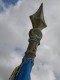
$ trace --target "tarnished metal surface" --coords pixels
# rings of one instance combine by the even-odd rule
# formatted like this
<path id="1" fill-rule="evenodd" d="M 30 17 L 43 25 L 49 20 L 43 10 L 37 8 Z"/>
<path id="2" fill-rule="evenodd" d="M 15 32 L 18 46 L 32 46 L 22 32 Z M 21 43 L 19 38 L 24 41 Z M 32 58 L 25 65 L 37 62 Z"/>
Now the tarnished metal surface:
<path id="1" fill-rule="evenodd" d="M 31 21 L 33 26 L 33 28 L 39 28 L 41 30 L 45 28 L 47 26 L 45 22 L 43 10 L 43 3 L 42 3 L 38 10 L 37 11 L 37 12 L 30 16 Z"/>
<path id="2" fill-rule="evenodd" d="M 28 53 L 29 51 L 35 53 L 36 53 L 37 47 L 39 44 L 40 46 L 40 41 L 42 37 L 42 33 L 41 30 L 45 28 L 46 27 L 47 27 L 46 23 L 45 22 L 43 10 L 43 3 L 42 3 L 38 10 L 37 11 L 37 12 L 30 16 L 30 19 L 32 23 L 33 28 L 30 30 L 29 35 L 29 44 L 27 50 Z"/>
<path id="3" fill-rule="evenodd" d="M 22 63 L 21 63 L 21 70 L 20 70 L 20 66 L 16 67 L 13 72 L 12 75 L 10 77 L 9 80 L 30 80 L 30 73 L 32 68 L 32 69 L 33 63 L 32 63 L 33 62 L 36 55 L 36 52 L 38 45 L 40 45 L 40 41 L 42 37 L 42 32 L 40 31 L 43 29 L 47 26 L 44 19 L 44 14 L 43 14 L 43 2 L 40 7 L 37 11 L 36 13 L 30 16 L 30 18 L 33 26 L 33 28 L 29 31 L 29 44 L 24 57 L 23 56 Z M 26 62 L 29 62 L 26 64 Z M 23 65 L 23 64 L 25 64 Z M 24 72 L 24 71 L 26 71 Z M 31 60 L 30 60 L 31 59 Z M 31 62 L 32 61 L 32 62 Z M 22 73 L 21 73 L 22 72 Z M 17 76 L 16 76 L 17 75 Z"/>

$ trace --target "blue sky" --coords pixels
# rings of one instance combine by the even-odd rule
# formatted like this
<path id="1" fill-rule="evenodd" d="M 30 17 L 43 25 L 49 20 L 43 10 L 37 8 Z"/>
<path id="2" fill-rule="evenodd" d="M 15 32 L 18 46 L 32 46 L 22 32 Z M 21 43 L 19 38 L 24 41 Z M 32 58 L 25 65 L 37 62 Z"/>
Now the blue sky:
<path id="1" fill-rule="evenodd" d="M 14 5 L 16 4 L 18 0 L 1 0 L 4 2 L 5 6 Z"/>
<path id="2" fill-rule="evenodd" d="M 15 6 L 18 1 L 19 0 L 1 0 L 0 3 L 0 12 L 4 11 L 4 7 L 7 8 L 9 8 L 12 4 L 14 7 L 14 4 Z"/>

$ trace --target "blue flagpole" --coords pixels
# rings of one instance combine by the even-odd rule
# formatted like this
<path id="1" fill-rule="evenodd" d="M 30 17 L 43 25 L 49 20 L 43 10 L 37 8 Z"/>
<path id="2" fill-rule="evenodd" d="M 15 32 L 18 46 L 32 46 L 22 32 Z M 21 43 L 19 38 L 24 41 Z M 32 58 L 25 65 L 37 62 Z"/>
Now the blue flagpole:
<path id="1" fill-rule="evenodd" d="M 40 7 L 36 13 L 30 16 L 30 17 L 33 27 L 34 28 L 29 31 L 29 44 L 24 57 L 23 56 L 22 62 L 20 66 L 16 67 L 11 76 L 9 79 L 10 80 L 31 80 L 30 74 L 34 63 L 34 58 L 36 57 L 36 53 L 38 45 L 40 45 L 40 41 L 42 37 L 42 33 L 41 30 L 47 26 L 44 19 L 43 10 L 43 2 Z"/>
<path id="2" fill-rule="evenodd" d="M 27 58 L 21 65 L 19 70 L 17 74 L 14 79 L 15 80 L 32 80 L 30 79 L 30 75 L 32 68 L 33 64 L 33 60 L 31 58 Z"/>

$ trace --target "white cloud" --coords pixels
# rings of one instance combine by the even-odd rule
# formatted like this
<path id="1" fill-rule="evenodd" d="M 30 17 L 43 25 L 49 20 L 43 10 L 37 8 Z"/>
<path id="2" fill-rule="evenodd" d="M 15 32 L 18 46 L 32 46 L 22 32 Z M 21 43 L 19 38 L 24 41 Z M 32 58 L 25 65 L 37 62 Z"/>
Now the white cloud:
<path id="1" fill-rule="evenodd" d="M 37 52 L 37 56 L 35 60 L 35 67 L 34 65 L 32 73 L 31 77 L 32 75 L 32 80 L 57 80 L 56 77 L 56 75 L 60 75 L 60 48 L 59 50 L 60 46 L 60 35 L 59 37 L 60 31 L 60 10 L 59 12 L 60 3 L 59 5 L 60 1 L 58 0 L 44 0 L 46 1 L 42 0 L 23 0 L 22 4 L 21 2 L 21 5 L 19 1 L 16 6 L 12 7 L 12 6 L 5 12 L 1 14 L 0 15 L 0 63 L 1 65 L 0 70 L 0 74 L 2 75 L 3 79 L 0 78 L 2 80 L 7 80 L 7 79 L 11 73 L 14 67 L 18 65 L 20 62 L 21 64 L 22 55 L 25 50 L 26 50 L 28 43 L 28 33 L 29 31 L 32 27 L 29 17 L 32 14 L 37 10 L 41 3 L 42 2 L 44 2 L 44 9 L 45 19 L 47 24 L 47 28 L 42 31 L 43 33 L 43 37 L 41 41 L 41 45 L 38 48 Z M 14 52 L 14 50 L 17 46 L 18 47 L 22 49 L 22 53 L 21 51 L 18 55 L 18 53 Z M 2 71 L 2 74 L 1 73 Z M 7 74 L 4 74 L 5 73 Z"/>

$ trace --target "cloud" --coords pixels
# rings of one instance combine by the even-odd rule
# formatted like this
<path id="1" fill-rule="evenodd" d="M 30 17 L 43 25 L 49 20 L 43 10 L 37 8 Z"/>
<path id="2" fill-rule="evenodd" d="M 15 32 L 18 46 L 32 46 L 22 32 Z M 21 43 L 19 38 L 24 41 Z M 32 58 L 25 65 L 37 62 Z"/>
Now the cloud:
<path id="1" fill-rule="evenodd" d="M 14 6 L 12 6 L 4 12 L 1 14 L 0 15 L 0 65 L 1 63 L 0 71 L 1 77 L 0 79 L 3 80 L 8 80 L 9 77 L 14 68 L 15 67 L 20 64 L 24 53 L 25 52 L 28 45 L 28 33 L 29 31 L 32 27 L 32 25 L 30 21 L 29 16 L 35 12 L 38 8 L 40 6 L 41 2 L 44 2 L 44 11 L 45 19 L 47 24 L 47 28 L 42 31 L 43 35 L 43 37 L 41 41 L 41 45 L 38 47 L 37 54 L 35 61 L 35 64 L 33 68 L 31 76 L 32 76 L 32 80 L 34 79 L 34 80 L 38 79 L 36 80 L 59 80 L 60 72 L 60 48 L 59 50 L 60 44 L 59 45 L 60 41 L 60 35 L 59 37 L 60 31 L 60 10 L 59 12 L 60 3 L 59 5 L 60 1 L 59 0 L 55 1 L 57 0 L 44 0 L 46 1 L 42 0 L 23 0 L 23 1 L 20 5 L 20 1 Z M 19 52 L 15 50 L 17 48 L 21 50 Z"/>
<path id="2" fill-rule="evenodd" d="M 35 80 L 37 79 L 40 80 L 40 79 L 43 80 L 56 80 L 55 76 L 52 70 L 50 65 L 46 64 L 42 65 L 40 62 L 40 64 L 36 66 L 35 64 L 35 68 L 33 70 L 32 76 L 32 80 L 35 78 Z"/>

